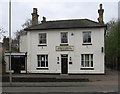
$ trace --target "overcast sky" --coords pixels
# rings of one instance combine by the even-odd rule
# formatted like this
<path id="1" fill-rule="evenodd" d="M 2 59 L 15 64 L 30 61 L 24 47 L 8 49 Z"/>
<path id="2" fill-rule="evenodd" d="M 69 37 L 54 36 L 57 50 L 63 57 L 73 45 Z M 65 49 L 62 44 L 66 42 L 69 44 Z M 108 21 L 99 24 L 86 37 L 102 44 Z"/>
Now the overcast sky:
<path id="1" fill-rule="evenodd" d="M 118 1 L 120 0 L 89 0 L 89 3 L 88 0 L 23 0 L 25 1 L 17 0 L 12 0 L 12 36 L 14 36 L 14 32 L 21 29 L 22 28 L 21 25 L 28 19 L 32 17 L 31 14 L 33 12 L 33 8 L 37 8 L 38 10 L 39 17 L 39 21 L 41 21 L 43 16 L 45 16 L 47 20 L 47 21 L 52 20 L 56 20 L 77 19 L 81 19 L 86 18 L 90 19 L 94 21 L 98 21 L 97 18 L 98 18 L 98 14 L 99 4 L 101 3 L 103 4 L 104 12 L 104 22 L 106 23 L 111 20 L 113 19 L 117 19 L 118 17 Z M 4 0 L 0 1 L 0 11 L 3 11 L 1 12 L 0 13 L 0 27 L 3 27 L 5 31 L 6 29 L 8 32 L 8 19 L 9 15 L 8 10 L 9 0 Z"/>

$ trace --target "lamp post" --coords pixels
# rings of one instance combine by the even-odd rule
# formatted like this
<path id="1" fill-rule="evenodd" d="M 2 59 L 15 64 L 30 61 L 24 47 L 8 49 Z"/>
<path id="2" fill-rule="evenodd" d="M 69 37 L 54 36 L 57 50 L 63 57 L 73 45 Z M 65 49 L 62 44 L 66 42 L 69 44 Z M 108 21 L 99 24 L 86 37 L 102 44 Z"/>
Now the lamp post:
<path id="1" fill-rule="evenodd" d="M 9 63 L 10 72 L 9 73 L 9 77 L 10 85 L 12 85 L 12 77 L 11 64 L 11 0 L 9 0 L 9 50 L 10 54 Z"/>

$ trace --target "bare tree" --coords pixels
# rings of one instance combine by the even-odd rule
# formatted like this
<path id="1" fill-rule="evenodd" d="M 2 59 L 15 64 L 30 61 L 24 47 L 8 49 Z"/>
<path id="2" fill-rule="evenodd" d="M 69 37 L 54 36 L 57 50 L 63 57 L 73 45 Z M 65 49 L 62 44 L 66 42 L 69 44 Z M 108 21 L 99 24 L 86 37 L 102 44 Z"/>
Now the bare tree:
<path id="1" fill-rule="evenodd" d="M 1 26 L 0 29 L 0 40 L 4 37 L 7 32 L 7 31 L 2 28 Z"/>
<path id="2" fill-rule="evenodd" d="M 32 20 L 30 19 L 28 19 L 25 21 L 26 22 L 21 25 L 22 27 L 22 29 L 21 30 L 17 30 L 14 34 L 15 34 L 15 38 L 12 40 L 12 44 L 16 46 L 17 49 L 19 49 L 19 43 L 21 34 L 22 35 L 26 35 L 27 33 L 27 32 L 23 30 L 26 28 L 28 28 L 32 26 Z"/>

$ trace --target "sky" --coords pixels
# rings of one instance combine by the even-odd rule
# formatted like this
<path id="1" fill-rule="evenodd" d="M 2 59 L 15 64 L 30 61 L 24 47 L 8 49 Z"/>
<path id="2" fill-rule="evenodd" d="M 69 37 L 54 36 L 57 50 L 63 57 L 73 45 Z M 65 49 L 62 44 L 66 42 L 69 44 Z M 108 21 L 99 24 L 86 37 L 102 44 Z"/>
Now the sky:
<path id="1" fill-rule="evenodd" d="M 39 17 L 38 20 L 41 21 L 43 16 L 45 16 L 47 21 L 54 20 L 59 20 L 76 19 L 82 19 L 86 18 L 94 21 L 98 21 L 97 18 L 98 18 L 98 14 L 99 4 L 103 3 L 104 13 L 104 22 L 106 23 L 113 19 L 117 19 L 118 17 L 118 1 L 120 0 L 11 0 L 12 2 L 12 37 L 14 38 L 15 35 L 14 34 L 16 31 L 22 29 L 22 26 L 21 26 L 27 19 L 31 19 L 31 13 L 33 12 L 33 8 L 37 8 L 38 10 Z M 8 29 L 9 13 L 9 0 L 1 0 L 0 3 L 0 11 L 3 11 L 1 12 L 0 13 L 0 28 L 1 26 L 4 30 L 9 31 Z M 8 36 L 8 34 L 5 35 Z"/>

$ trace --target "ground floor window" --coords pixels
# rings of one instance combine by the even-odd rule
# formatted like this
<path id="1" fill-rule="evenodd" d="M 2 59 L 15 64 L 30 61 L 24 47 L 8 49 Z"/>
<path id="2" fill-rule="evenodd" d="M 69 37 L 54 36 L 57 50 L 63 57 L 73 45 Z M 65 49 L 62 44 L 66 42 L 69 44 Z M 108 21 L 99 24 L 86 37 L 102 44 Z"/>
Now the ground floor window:
<path id="1" fill-rule="evenodd" d="M 82 54 L 81 57 L 81 64 L 82 68 L 86 68 L 89 67 L 87 68 L 93 67 L 93 54 Z"/>
<path id="2" fill-rule="evenodd" d="M 48 55 L 40 55 L 36 56 L 38 57 L 38 67 L 44 68 L 45 66 L 45 68 L 48 67 Z"/>

